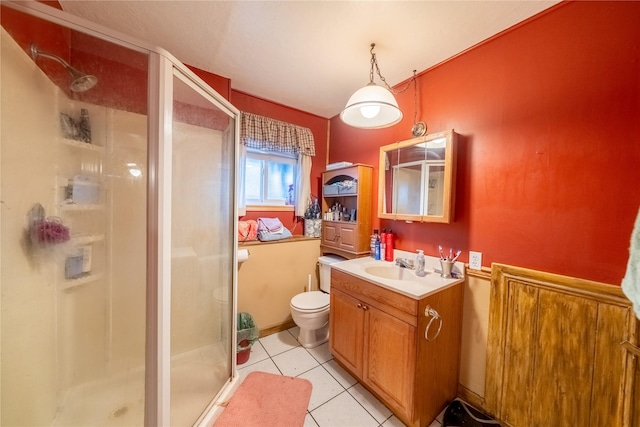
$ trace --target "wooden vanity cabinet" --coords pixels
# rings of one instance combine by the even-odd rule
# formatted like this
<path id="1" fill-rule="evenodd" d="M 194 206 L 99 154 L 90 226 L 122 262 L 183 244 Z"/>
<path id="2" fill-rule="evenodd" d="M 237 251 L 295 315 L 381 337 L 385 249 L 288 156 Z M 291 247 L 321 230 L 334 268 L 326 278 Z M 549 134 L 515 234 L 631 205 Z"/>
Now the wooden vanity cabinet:
<path id="1" fill-rule="evenodd" d="M 395 292 L 337 270 L 333 269 L 331 273 L 330 348 L 336 360 L 393 411 L 395 415 L 409 426 L 428 426 L 442 410 L 457 394 L 463 287 L 461 283 L 419 300 Z M 424 315 L 426 306 L 436 309 L 444 320 L 440 334 L 430 342 L 425 339 L 424 332 L 431 318 Z M 437 332 L 438 320 L 430 328 L 430 339 Z"/>
<path id="2" fill-rule="evenodd" d="M 322 226 L 321 250 L 323 254 L 336 254 L 348 259 L 366 256 L 370 253 L 370 237 L 372 233 L 371 224 L 372 189 L 372 166 L 357 164 L 349 166 L 326 171 L 322 175 L 323 190 L 322 201 L 322 210 L 323 214 L 329 211 L 336 203 L 345 208 L 348 214 L 355 213 L 355 221 L 350 216 L 349 220 L 333 220 L 323 219 Z M 339 185 L 344 182 L 356 184 L 350 187 L 343 187 Z"/>

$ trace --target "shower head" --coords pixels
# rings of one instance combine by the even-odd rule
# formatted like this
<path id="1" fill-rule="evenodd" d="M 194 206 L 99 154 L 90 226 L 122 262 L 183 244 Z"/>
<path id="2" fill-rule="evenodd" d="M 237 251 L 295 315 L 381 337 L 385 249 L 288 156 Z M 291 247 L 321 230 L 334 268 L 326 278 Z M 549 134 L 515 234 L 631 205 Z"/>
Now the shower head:
<path id="1" fill-rule="evenodd" d="M 36 44 L 31 44 L 31 57 L 35 60 L 39 57 L 50 59 L 58 62 L 64 66 L 69 72 L 72 78 L 70 89 L 74 92 L 83 92 L 90 89 L 96 85 L 98 80 L 95 76 L 86 74 L 70 65 L 63 59 L 56 55 L 40 51 Z"/>

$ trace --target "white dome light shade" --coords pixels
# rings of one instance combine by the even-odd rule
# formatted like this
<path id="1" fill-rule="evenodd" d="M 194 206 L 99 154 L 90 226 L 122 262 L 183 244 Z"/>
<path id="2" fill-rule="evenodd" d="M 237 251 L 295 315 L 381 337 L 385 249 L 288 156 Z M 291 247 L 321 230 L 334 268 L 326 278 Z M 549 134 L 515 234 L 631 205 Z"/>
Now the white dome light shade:
<path id="1" fill-rule="evenodd" d="M 350 98 L 340 116 L 343 122 L 351 126 L 359 128 L 382 128 L 390 126 L 399 122 L 403 116 L 392 93 L 384 87 L 378 86 L 374 83 L 369 83 L 368 85 L 356 91 Z"/>

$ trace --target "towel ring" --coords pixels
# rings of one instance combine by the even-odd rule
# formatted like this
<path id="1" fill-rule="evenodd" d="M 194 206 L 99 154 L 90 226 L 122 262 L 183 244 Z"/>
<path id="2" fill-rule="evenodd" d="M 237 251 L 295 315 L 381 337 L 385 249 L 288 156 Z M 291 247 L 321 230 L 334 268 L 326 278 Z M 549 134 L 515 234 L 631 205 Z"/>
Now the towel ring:
<path id="1" fill-rule="evenodd" d="M 441 331 L 443 321 L 438 312 L 434 309 L 427 305 L 425 309 L 425 317 L 432 317 L 426 327 L 424 336 L 427 341 L 432 341 L 436 339 Z M 434 320 L 439 320 L 438 329 L 433 337 L 429 337 L 429 331 L 432 324 Z"/>

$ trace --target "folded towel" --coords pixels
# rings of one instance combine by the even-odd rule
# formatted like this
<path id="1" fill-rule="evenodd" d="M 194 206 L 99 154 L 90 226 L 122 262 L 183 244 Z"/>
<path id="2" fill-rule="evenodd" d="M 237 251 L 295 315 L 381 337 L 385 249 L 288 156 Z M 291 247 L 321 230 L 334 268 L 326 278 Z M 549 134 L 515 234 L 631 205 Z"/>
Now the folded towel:
<path id="1" fill-rule="evenodd" d="M 640 212 L 639 210 L 631 236 L 630 249 L 630 253 L 625 276 L 622 281 L 622 290 L 633 304 L 636 315 L 640 320 Z"/>
<path id="2" fill-rule="evenodd" d="M 277 218 L 258 218 L 258 232 L 264 232 L 272 234 L 282 234 L 284 227 L 280 220 Z"/>
<path id="3" fill-rule="evenodd" d="M 258 234 L 258 238 L 259 240 L 264 242 L 269 241 L 281 240 L 292 237 L 292 233 L 286 228 L 283 227 L 282 232 L 278 234 L 271 233 L 267 231 L 259 231 Z"/>
<path id="4" fill-rule="evenodd" d="M 238 241 L 241 242 L 249 241 L 253 241 L 257 240 L 258 226 L 257 221 L 253 220 L 249 220 L 245 221 L 238 221 Z"/>

